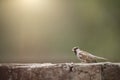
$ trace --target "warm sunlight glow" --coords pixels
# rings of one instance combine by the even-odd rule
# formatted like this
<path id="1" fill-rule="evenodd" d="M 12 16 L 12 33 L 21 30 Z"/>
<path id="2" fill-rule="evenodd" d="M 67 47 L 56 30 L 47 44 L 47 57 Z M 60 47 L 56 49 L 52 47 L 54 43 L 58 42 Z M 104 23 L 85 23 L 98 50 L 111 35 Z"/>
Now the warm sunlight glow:
<path id="1" fill-rule="evenodd" d="M 48 4 L 49 0 L 20 0 L 23 4 L 30 7 L 31 5 L 33 7 L 39 4 L 39 6 L 43 7 L 47 5 L 45 4 Z"/>

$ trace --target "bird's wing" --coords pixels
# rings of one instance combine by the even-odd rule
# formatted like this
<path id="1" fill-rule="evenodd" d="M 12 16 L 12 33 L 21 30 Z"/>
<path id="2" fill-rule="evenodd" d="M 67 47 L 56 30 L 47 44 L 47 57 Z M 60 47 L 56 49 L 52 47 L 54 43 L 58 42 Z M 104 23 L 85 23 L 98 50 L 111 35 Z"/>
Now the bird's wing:
<path id="1" fill-rule="evenodd" d="M 87 59 L 88 58 L 93 58 L 95 56 L 85 51 L 81 51 L 80 53 L 83 57 L 83 58 Z"/>
<path id="2" fill-rule="evenodd" d="M 96 62 L 96 59 L 93 57 L 95 56 L 85 51 L 81 51 L 82 59 L 86 61 L 87 63 Z"/>
<path id="3" fill-rule="evenodd" d="M 106 58 L 96 56 L 89 53 L 85 51 L 83 52 L 87 54 L 84 54 L 92 58 L 98 59 L 107 60 Z"/>
<path id="4" fill-rule="evenodd" d="M 90 52 L 83 51 L 80 53 L 86 56 L 94 57 L 95 56 L 89 53 Z"/>

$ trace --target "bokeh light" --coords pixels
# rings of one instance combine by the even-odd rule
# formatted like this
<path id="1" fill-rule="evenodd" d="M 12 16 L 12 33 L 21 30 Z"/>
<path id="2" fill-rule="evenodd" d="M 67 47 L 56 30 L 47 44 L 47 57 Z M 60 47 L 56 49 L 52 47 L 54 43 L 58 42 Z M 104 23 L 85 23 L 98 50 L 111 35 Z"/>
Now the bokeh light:
<path id="1" fill-rule="evenodd" d="M 0 62 L 79 62 L 74 54 L 73 54 L 71 50 L 74 46 L 78 46 L 82 49 L 92 53 L 93 54 L 104 57 L 109 59 L 109 61 L 120 61 L 120 57 L 119 51 L 120 53 L 119 44 L 120 38 L 119 36 L 120 32 L 119 30 L 120 12 L 119 10 L 120 6 L 118 5 L 119 1 L 117 2 L 112 1 L 112 2 L 108 1 L 108 2 L 103 0 L 99 1 L 94 0 L 90 1 L 81 1 L 51 0 L 1 0 L 0 3 Z"/>

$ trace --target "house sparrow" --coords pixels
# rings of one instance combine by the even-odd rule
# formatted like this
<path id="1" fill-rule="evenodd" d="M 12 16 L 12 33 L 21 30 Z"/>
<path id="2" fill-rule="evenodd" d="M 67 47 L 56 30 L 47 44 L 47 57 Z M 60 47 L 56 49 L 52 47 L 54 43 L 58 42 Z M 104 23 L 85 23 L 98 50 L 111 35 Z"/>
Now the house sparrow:
<path id="1" fill-rule="evenodd" d="M 101 57 L 95 56 L 91 54 L 88 52 L 80 50 L 78 47 L 74 47 L 73 49 L 72 47 L 72 50 L 80 61 L 83 63 L 96 63 L 98 59 L 103 60 L 108 60 L 106 59 Z"/>

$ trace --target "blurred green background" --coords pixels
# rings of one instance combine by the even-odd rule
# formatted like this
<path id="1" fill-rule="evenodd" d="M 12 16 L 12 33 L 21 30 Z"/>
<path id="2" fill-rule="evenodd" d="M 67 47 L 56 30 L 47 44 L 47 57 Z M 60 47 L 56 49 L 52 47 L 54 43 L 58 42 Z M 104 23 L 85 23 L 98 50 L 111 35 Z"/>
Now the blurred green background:
<path id="1" fill-rule="evenodd" d="M 120 1 L 118 0 L 68 0 L 16 0 L 0 0 L 0 62 L 79 62 L 76 57 L 71 50 L 74 46 L 79 46 L 80 48 L 98 56 L 101 56 L 109 59 L 109 61 L 118 62 L 120 61 L 120 7 Z"/>

